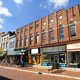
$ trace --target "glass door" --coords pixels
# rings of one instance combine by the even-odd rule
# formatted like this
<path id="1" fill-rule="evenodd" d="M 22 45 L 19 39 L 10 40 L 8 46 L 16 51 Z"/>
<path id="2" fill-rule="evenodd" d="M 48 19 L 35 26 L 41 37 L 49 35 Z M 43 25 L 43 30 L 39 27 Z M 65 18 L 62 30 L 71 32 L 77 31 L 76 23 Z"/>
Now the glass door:
<path id="1" fill-rule="evenodd" d="M 58 59 L 58 55 L 54 55 L 54 63 L 58 63 L 59 62 Z"/>

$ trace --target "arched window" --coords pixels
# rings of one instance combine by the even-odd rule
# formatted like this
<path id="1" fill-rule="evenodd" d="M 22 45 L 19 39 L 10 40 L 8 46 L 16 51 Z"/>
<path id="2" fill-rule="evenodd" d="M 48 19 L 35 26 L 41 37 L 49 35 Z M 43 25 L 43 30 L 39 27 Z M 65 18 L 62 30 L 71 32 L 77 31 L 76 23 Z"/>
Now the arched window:
<path id="1" fill-rule="evenodd" d="M 59 31 L 60 39 L 64 39 L 64 32 L 63 25 L 58 26 L 60 27 Z"/>
<path id="2" fill-rule="evenodd" d="M 37 31 L 36 36 L 36 43 L 39 43 L 39 33 Z"/>
<path id="3" fill-rule="evenodd" d="M 53 27 L 51 27 L 50 30 L 53 30 Z"/>
<path id="4" fill-rule="evenodd" d="M 50 38 L 52 42 L 54 39 L 54 34 L 53 27 L 51 27 L 50 30 L 51 30 L 50 33 Z"/>
<path id="5" fill-rule="evenodd" d="M 73 21 L 71 21 L 70 24 L 75 24 L 75 22 Z"/>
<path id="6" fill-rule="evenodd" d="M 76 32 L 75 25 L 74 21 L 71 21 L 70 24 L 70 29 L 71 37 L 76 36 Z"/>
<path id="7" fill-rule="evenodd" d="M 46 34 L 44 29 L 43 32 L 43 42 L 46 42 Z"/>

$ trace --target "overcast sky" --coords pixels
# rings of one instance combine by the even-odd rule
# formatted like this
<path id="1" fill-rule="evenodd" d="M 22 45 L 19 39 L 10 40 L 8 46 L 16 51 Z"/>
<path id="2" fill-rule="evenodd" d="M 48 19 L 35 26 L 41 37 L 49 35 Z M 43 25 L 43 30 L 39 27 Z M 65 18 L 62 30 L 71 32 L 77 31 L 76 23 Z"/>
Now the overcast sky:
<path id="1" fill-rule="evenodd" d="M 69 8 L 78 4 L 80 4 L 80 0 L 0 0 L 0 32 L 15 31 L 17 31 L 15 30 L 26 25 L 43 17 L 45 17 L 45 16 L 55 12 L 56 11 L 57 11 L 63 8 L 65 9 Z"/>

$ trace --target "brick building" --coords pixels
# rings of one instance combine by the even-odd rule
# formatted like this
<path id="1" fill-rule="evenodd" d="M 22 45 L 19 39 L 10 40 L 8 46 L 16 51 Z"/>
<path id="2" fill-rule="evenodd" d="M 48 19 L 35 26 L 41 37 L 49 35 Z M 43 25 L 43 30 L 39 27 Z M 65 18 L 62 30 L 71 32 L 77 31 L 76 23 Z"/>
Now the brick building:
<path id="1" fill-rule="evenodd" d="M 61 66 L 66 67 L 71 66 L 72 68 L 73 62 L 72 60 L 70 63 L 72 64 L 69 64 L 69 55 L 68 57 L 69 54 L 73 55 L 71 53 L 72 51 L 74 54 L 78 54 L 76 52 L 78 52 L 80 58 L 80 52 L 79 54 L 80 49 L 79 51 L 80 48 L 78 47 L 73 51 L 73 48 L 67 48 L 69 47 L 68 45 L 75 43 L 79 46 L 80 38 L 80 4 L 78 4 L 68 9 L 62 9 L 51 14 L 39 19 L 40 20 L 35 21 L 24 26 L 16 30 L 16 37 L 15 46 L 16 50 L 26 48 L 24 49 L 28 48 L 29 62 L 30 63 L 37 64 L 41 62 L 42 65 L 52 65 L 53 61 L 55 64 L 56 62 L 60 63 Z M 80 60 L 79 58 L 77 63 L 76 61 L 75 68 L 76 66 L 78 62 L 79 64 Z M 75 53 L 74 52 L 75 51 Z"/>

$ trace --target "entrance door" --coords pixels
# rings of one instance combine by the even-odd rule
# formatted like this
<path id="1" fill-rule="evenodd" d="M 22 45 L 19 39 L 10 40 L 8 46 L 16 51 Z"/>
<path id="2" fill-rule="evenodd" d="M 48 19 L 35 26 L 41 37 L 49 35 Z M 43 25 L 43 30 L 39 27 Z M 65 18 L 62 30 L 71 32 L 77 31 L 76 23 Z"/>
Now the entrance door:
<path id="1" fill-rule="evenodd" d="M 58 55 L 54 55 L 54 63 L 58 63 Z"/>

